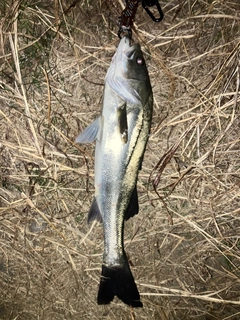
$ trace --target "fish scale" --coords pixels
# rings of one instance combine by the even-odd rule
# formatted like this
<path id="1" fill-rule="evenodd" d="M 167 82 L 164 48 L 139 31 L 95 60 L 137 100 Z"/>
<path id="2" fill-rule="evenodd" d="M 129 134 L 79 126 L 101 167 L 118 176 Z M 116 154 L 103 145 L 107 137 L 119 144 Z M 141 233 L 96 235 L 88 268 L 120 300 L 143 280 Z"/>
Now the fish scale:
<path id="1" fill-rule="evenodd" d="M 148 73 L 139 43 L 130 45 L 130 38 L 126 36 L 121 39 L 108 71 L 105 80 L 102 115 L 91 124 L 75 140 L 80 143 L 87 143 L 96 140 L 95 155 L 95 196 L 89 212 L 88 221 L 90 222 L 95 219 L 103 223 L 104 235 L 104 249 L 101 280 L 97 300 L 99 304 L 107 304 L 111 302 L 115 295 L 125 303 L 133 307 L 142 307 L 138 290 L 131 272 L 124 248 L 124 221 L 138 213 L 139 207 L 136 187 L 138 172 L 141 166 L 151 125 L 153 103 L 152 90 Z"/>

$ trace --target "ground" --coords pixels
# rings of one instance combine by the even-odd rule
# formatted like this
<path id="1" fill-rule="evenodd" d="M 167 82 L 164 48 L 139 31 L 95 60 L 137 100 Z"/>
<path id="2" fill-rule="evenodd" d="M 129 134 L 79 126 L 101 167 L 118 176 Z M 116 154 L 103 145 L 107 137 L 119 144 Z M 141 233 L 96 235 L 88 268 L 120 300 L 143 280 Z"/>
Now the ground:
<path id="1" fill-rule="evenodd" d="M 104 78 L 119 40 L 117 21 L 125 1 L 117 0 L 48 1 L 0 0 L 0 7 L 0 120 L 0 320 L 105 319 L 220 320 L 236 320 L 240 318 L 240 143 L 239 135 L 240 121 L 239 111 L 240 0 L 193 1 L 181 0 L 159 1 L 165 16 L 161 23 L 154 23 L 139 4 L 132 39 L 140 43 L 146 59 L 154 94 L 154 109 L 152 129 L 138 181 L 140 213 L 125 224 L 125 247 L 144 307 L 133 311 L 116 298 L 109 306 L 97 306 L 96 299 L 100 277 L 103 247 L 102 224 L 87 225 L 87 215 L 94 193 L 94 145 L 77 145 L 74 138 L 101 113 Z"/>

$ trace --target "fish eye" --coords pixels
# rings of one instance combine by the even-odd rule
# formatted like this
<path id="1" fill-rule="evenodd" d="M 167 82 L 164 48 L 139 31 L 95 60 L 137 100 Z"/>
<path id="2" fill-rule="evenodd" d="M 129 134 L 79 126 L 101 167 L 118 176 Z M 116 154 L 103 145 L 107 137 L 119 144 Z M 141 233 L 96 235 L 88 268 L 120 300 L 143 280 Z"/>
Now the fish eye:
<path id="1" fill-rule="evenodd" d="M 143 58 L 137 57 L 136 60 L 137 64 L 140 65 L 144 65 L 145 62 Z"/>

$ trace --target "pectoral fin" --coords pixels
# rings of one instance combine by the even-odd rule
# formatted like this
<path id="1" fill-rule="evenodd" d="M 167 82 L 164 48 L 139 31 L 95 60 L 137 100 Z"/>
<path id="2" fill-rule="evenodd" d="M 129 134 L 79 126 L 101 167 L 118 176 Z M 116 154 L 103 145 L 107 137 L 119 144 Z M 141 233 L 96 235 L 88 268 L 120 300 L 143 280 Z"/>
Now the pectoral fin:
<path id="1" fill-rule="evenodd" d="M 128 129 L 127 118 L 126 103 L 124 103 L 124 104 L 118 107 L 117 110 L 118 123 L 119 129 L 121 136 L 122 139 L 124 143 L 127 143 L 128 139 Z"/>
<path id="2" fill-rule="evenodd" d="M 99 117 L 87 127 L 84 130 L 76 139 L 76 142 L 79 143 L 90 143 L 94 141 L 98 136 L 101 130 L 101 117 Z"/>

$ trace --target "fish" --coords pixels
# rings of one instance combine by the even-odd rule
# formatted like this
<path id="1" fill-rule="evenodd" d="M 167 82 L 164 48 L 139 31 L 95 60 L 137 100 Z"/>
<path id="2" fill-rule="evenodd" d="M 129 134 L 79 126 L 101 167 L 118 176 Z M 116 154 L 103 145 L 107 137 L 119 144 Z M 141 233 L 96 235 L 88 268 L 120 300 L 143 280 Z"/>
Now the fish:
<path id="1" fill-rule="evenodd" d="M 138 213 L 139 209 L 137 190 L 136 186 L 139 171 L 142 165 L 143 157 L 150 132 L 153 108 L 153 95 L 149 75 L 140 45 L 136 43 L 131 44 L 131 39 L 126 35 L 120 41 L 105 78 L 103 98 L 103 106 L 101 115 L 82 132 L 76 139 L 76 143 L 90 143 L 96 140 L 95 153 L 95 183 L 95 195 L 88 216 L 88 223 L 96 220 L 103 223 L 104 237 L 104 250 L 101 276 L 97 300 L 98 305 L 109 304 L 116 296 L 126 304 L 133 307 L 142 307 L 139 292 L 130 268 L 127 256 L 124 249 L 124 222 Z"/>

